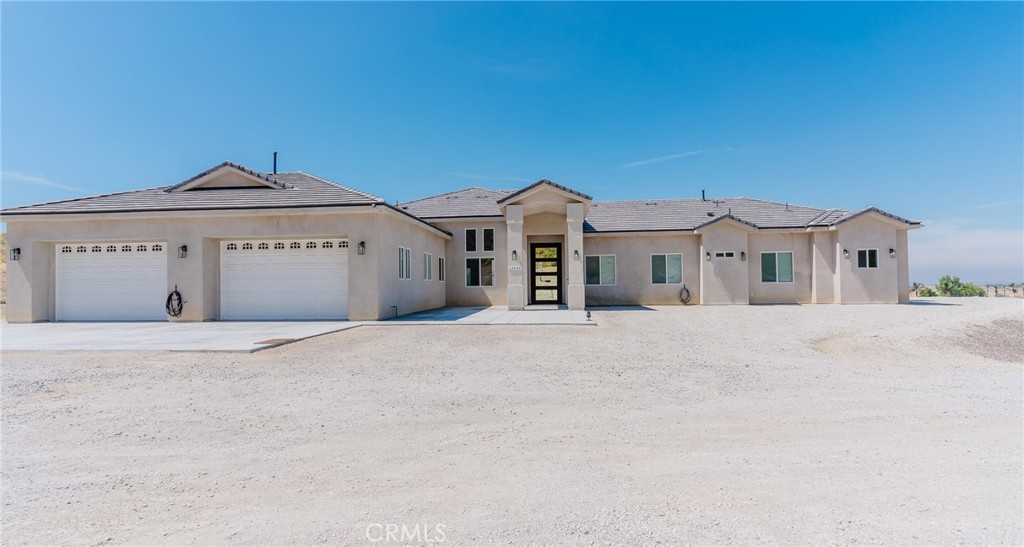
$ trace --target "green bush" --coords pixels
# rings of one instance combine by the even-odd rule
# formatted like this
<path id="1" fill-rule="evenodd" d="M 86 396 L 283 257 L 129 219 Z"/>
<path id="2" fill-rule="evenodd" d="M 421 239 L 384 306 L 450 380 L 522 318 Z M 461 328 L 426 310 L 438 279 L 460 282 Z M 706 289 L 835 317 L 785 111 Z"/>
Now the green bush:
<path id="1" fill-rule="evenodd" d="M 968 296 L 985 296 L 987 291 L 973 282 L 963 283 L 958 277 L 954 276 L 944 275 L 940 279 L 936 288 L 938 295 L 945 296 L 963 297 Z"/>
<path id="2" fill-rule="evenodd" d="M 937 293 L 929 287 L 925 286 L 922 286 L 917 289 L 917 296 L 922 297 L 932 297 L 937 296 Z"/>

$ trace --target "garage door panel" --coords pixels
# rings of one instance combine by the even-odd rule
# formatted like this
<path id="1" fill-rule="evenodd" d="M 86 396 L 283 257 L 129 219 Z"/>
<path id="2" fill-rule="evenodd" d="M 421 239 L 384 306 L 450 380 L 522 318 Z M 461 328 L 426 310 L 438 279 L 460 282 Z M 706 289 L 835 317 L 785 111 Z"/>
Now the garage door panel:
<path id="1" fill-rule="evenodd" d="M 343 245 L 343 240 L 329 240 L 330 248 L 324 248 L 324 240 L 283 240 L 259 242 L 223 242 L 221 246 L 221 318 L 227 320 L 290 319 L 347 319 L 348 297 L 347 246 Z M 293 243 L 298 243 L 299 248 L 294 248 Z"/>
<path id="2" fill-rule="evenodd" d="M 56 249 L 56 319 L 60 321 L 79 320 L 86 321 L 147 320 L 166 320 L 164 304 L 166 296 L 166 253 L 162 243 L 107 243 L 100 245 L 57 244 Z"/>

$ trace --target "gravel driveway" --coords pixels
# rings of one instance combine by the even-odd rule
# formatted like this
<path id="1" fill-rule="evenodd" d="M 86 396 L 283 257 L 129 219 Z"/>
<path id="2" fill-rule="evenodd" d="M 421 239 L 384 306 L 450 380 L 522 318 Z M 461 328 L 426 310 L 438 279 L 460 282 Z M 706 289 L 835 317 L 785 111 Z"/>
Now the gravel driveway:
<path id="1" fill-rule="evenodd" d="M 932 299 L 901 306 L 733 306 L 594 311 L 598 326 L 451 326 L 363 327 L 253 354 L 146 352 L 6 352 L 2 354 L 3 461 L 2 539 L 5 544 L 338 544 L 741 543 L 1022 544 L 1024 310 L 1019 299 Z"/>

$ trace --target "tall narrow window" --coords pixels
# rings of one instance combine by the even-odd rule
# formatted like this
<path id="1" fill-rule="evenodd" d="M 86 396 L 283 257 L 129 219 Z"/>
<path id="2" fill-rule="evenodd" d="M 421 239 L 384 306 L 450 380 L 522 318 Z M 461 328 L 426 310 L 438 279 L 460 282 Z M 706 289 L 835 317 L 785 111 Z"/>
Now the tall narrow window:
<path id="1" fill-rule="evenodd" d="M 858 251 L 858 268 L 878 268 L 878 249 L 863 249 Z"/>
<path id="2" fill-rule="evenodd" d="M 398 264 L 399 279 L 411 279 L 411 249 L 402 247 L 398 247 L 398 255 L 399 259 Z"/>
<path id="3" fill-rule="evenodd" d="M 425 280 L 432 280 L 432 255 L 428 253 L 424 253 L 423 258 L 423 275 Z"/>
<path id="4" fill-rule="evenodd" d="M 761 283 L 788 283 L 794 281 L 793 252 L 763 252 L 761 255 Z"/>
<path id="5" fill-rule="evenodd" d="M 651 255 L 652 280 L 652 284 L 682 284 L 682 254 L 657 254 Z"/>
<path id="6" fill-rule="evenodd" d="M 477 248 L 477 229 L 465 229 L 465 248 L 466 252 L 476 252 Z"/>
<path id="7" fill-rule="evenodd" d="M 490 252 L 494 251 L 494 228 L 483 228 L 483 252 Z"/>
<path id="8" fill-rule="evenodd" d="M 405 247 L 404 251 L 405 255 L 405 279 L 411 279 L 411 249 Z"/>
<path id="9" fill-rule="evenodd" d="M 585 256 L 585 283 L 588 285 L 615 285 L 615 255 Z"/>
<path id="10" fill-rule="evenodd" d="M 446 259 L 443 257 L 438 257 L 438 279 L 441 283 L 445 281 L 446 273 Z"/>

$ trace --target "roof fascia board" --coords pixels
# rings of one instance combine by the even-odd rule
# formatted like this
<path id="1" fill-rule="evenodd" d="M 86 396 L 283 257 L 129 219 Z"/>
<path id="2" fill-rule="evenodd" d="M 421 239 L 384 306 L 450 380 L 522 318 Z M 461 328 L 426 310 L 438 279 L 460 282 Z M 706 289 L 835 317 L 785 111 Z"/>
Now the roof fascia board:
<path id="1" fill-rule="evenodd" d="M 298 206 L 294 205 L 275 207 L 264 206 L 221 208 L 180 208 L 137 210 L 120 210 L 77 212 L 73 213 L 61 212 L 8 213 L 0 217 L 0 221 L 5 222 L 73 221 L 78 220 L 94 220 L 97 215 L 114 215 L 118 218 L 142 219 L 149 218 L 166 218 L 242 216 L 252 216 L 256 214 L 286 214 L 290 212 L 306 214 L 337 214 L 339 209 L 346 209 L 345 213 L 359 213 L 372 212 L 377 204 L 367 203 Z"/>

